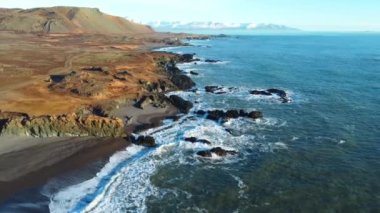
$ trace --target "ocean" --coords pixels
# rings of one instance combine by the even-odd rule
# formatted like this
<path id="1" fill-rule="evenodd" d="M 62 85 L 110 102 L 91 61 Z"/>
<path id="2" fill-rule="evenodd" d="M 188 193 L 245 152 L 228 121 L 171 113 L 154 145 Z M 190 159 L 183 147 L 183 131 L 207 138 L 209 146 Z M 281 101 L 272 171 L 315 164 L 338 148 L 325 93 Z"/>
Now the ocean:
<path id="1" fill-rule="evenodd" d="M 114 154 L 96 176 L 61 188 L 56 186 L 64 181 L 65 177 L 56 178 L 39 189 L 40 194 L 49 200 L 48 205 L 50 212 L 380 212 L 380 63 L 380 34 L 317 34 L 313 35 L 232 36 L 191 42 L 191 47 L 165 48 L 161 50 L 179 53 L 195 53 L 197 58 L 221 60 L 216 63 L 199 62 L 177 65 L 185 72 L 195 71 L 200 75 L 190 75 L 197 84 L 197 92 L 177 92 L 173 93 L 193 102 L 194 106 L 191 112 L 177 120 L 165 120 L 162 126 L 142 132 L 155 137 L 159 146 L 155 148 L 145 148 L 132 145 L 125 150 Z M 258 110 L 263 112 L 264 118 L 253 121 L 245 118 L 232 119 L 225 123 L 216 122 L 197 115 L 195 110 L 230 109 Z M 237 151 L 238 155 L 224 157 L 202 158 L 196 155 L 197 151 L 213 148 L 218 147 Z M 285 104 L 276 96 L 259 96 L 250 94 L 249 90 L 263 90 L 276 87 L 287 92 L 290 102 Z M 224 94 L 206 93 L 204 87 L 212 85 L 228 88 Z M 184 141 L 185 136 L 209 140 L 212 144 L 191 143 Z"/>

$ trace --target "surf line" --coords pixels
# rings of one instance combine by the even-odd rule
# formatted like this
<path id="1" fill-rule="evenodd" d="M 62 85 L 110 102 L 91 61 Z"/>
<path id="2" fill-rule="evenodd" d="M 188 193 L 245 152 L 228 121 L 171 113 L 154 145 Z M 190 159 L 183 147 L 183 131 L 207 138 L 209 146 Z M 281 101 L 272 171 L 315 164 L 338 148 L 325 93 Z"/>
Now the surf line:
<path id="1" fill-rule="evenodd" d="M 109 184 L 110 180 L 115 176 L 124 168 L 129 164 L 141 159 L 154 151 L 161 146 L 159 145 L 155 146 L 157 147 L 151 148 L 145 148 L 134 155 L 128 159 L 125 160 L 116 165 L 108 174 L 101 178 L 99 182 L 96 187 L 96 189 L 94 192 L 86 194 L 83 198 L 81 198 L 74 208 L 68 212 L 76 213 L 79 213 L 85 210 L 88 205 L 99 195 L 104 192 Z"/>
<path id="2" fill-rule="evenodd" d="M 124 168 L 128 165 L 143 158 L 148 156 L 164 144 L 157 144 L 157 146 L 150 148 L 145 148 L 141 150 L 129 158 L 121 162 L 114 167 L 108 174 L 101 178 L 99 182 L 96 187 L 95 191 L 87 194 L 82 198 L 78 202 L 73 209 L 68 212 L 75 213 L 79 213 L 85 211 L 89 204 L 94 201 L 97 197 L 107 190 L 107 187 L 109 187 L 113 178 Z M 176 122 L 172 123 L 168 125 L 165 125 L 155 130 L 150 134 L 152 135 L 165 130 L 174 126 L 178 125 L 177 122 L 184 121 L 185 117 Z M 180 138 L 183 138 L 183 131 L 178 131 L 176 137 L 176 141 L 179 141 Z M 93 207 L 92 208 L 96 208 L 96 205 Z M 149 134 L 149 129 L 147 133 Z"/>

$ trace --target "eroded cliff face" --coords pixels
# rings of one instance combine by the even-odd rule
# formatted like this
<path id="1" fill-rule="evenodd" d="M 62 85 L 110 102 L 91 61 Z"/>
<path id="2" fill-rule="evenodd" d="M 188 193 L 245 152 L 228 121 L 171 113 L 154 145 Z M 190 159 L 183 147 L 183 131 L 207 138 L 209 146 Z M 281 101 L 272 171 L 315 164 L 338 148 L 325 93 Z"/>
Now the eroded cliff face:
<path id="1" fill-rule="evenodd" d="M 20 113 L 14 113 L 4 112 L 0 114 L 0 135 L 10 135 L 25 136 L 44 137 L 67 136 L 87 136 L 110 137 L 124 137 L 125 133 L 124 122 L 118 118 L 112 118 L 93 115 L 80 116 L 74 113 L 73 114 L 53 116 L 47 115 L 34 117 L 30 117 L 26 114 Z"/>

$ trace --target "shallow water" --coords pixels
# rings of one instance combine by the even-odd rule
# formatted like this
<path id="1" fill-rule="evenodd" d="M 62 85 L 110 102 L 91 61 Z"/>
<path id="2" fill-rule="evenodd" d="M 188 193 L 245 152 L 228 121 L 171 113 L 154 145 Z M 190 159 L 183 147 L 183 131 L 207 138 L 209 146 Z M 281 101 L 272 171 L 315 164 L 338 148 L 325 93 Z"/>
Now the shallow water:
<path id="1" fill-rule="evenodd" d="M 50 199 L 49 208 L 51 212 L 79 212 L 83 211 L 104 212 L 273 212 L 380 212 L 380 133 L 379 114 L 380 98 L 380 35 L 341 35 L 295 36 L 246 36 L 222 38 L 206 41 L 193 41 L 195 47 L 169 48 L 171 52 L 196 53 L 198 58 L 221 59 L 221 63 L 183 64 L 179 67 L 186 71 L 194 70 L 201 75 L 192 77 L 197 84 L 198 92 L 175 92 L 179 95 L 196 103 L 193 111 L 200 109 L 230 109 L 261 110 L 264 114 L 264 118 L 256 121 L 237 119 L 222 124 L 199 117 L 192 112 L 177 121 L 166 120 L 163 126 L 144 132 L 154 136 L 160 146 L 151 150 L 133 146 L 122 152 L 116 153 L 95 178 L 53 191 L 48 188 L 55 184 L 48 184 L 40 190 Z M 195 152 L 217 146 L 235 150 L 240 154 L 224 158 L 204 159 L 197 157 Z M 278 88 L 286 90 L 292 102 L 284 104 L 276 97 L 260 97 L 249 95 L 248 90 Z M 220 85 L 236 88 L 222 95 L 206 94 L 203 88 L 207 85 Z M 193 136 L 211 141 L 213 145 L 193 144 L 183 141 L 185 137 Z M 226 128 L 233 130 L 234 136 L 227 132 Z"/>

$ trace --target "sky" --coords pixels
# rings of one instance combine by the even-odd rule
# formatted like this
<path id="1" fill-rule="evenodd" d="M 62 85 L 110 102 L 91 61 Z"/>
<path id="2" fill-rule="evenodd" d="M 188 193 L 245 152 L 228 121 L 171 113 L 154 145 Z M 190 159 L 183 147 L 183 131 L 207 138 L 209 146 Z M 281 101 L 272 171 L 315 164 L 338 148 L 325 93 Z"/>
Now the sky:
<path id="1" fill-rule="evenodd" d="M 380 31 L 380 0 L 79 0 L 0 0 L 0 7 L 11 8 L 25 8 L 59 6 L 72 6 L 97 7 L 102 11 L 111 14 L 129 18 L 137 22 L 141 22 L 145 23 L 153 21 L 180 21 L 184 22 L 199 21 L 230 22 L 247 23 L 245 22 L 260 23 L 267 23 L 280 24 L 298 28 L 303 30 L 318 31 Z"/>

